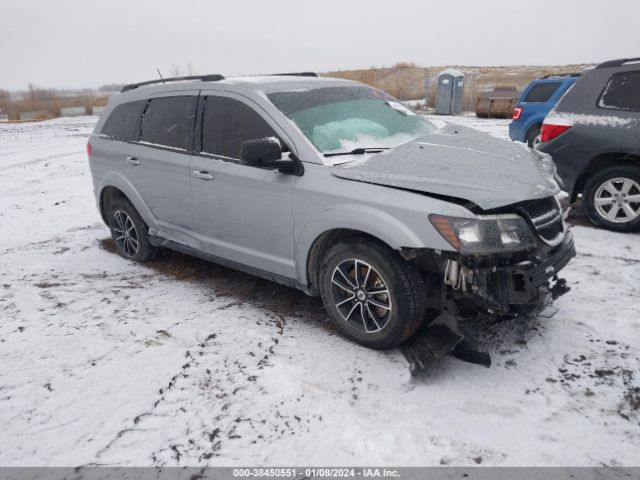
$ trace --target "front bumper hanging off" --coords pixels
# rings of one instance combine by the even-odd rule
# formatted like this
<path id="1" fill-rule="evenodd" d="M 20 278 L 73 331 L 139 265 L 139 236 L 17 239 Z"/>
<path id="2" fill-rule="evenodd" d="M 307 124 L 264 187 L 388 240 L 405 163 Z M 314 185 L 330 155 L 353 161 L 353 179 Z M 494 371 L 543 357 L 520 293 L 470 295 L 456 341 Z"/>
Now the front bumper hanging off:
<path id="1" fill-rule="evenodd" d="M 462 259 L 458 268 L 458 278 L 445 278 L 445 282 L 449 284 L 451 296 L 463 311 L 467 308 L 486 310 L 489 314 L 514 317 L 541 311 L 555 299 L 569 291 L 565 280 L 558 278 L 558 274 L 576 254 L 572 233 L 568 231 L 562 243 L 548 252 L 537 251 L 518 261 L 505 261 L 486 259 Z"/>
<path id="2" fill-rule="evenodd" d="M 478 350 L 475 340 L 465 333 L 464 320 L 483 314 L 497 319 L 514 318 L 520 316 L 540 314 L 549 307 L 552 301 L 570 290 L 565 280 L 556 276 L 576 254 L 572 235 L 568 231 L 562 243 L 548 252 L 538 251 L 524 258 L 503 260 L 497 258 L 449 259 L 444 270 L 446 288 L 442 292 L 441 313 L 434 321 L 424 327 L 403 346 L 403 351 L 411 365 L 412 373 L 416 374 L 425 370 L 432 361 L 449 353 L 465 361 L 490 366 L 491 362 L 489 354 Z"/>

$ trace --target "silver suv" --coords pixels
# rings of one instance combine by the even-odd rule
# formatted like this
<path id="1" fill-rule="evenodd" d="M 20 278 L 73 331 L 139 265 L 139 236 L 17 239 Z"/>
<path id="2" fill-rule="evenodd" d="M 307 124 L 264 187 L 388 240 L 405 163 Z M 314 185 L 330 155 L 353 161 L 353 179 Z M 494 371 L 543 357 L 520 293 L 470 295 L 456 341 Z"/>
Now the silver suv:
<path id="1" fill-rule="evenodd" d="M 193 255 L 295 287 L 311 295 L 320 295 L 332 321 L 344 335 L 371 348 L 393 348 L 410 337 L 435 308 L 459 319 L 480 313 L 503 318 L 539 312 L 568 288 L 556 275 L 575 254 L 572 237 L 566 226 L 551 157 L 459 125 L 438 127 L 384 92 L 359 83 L 304 74 L 233 78 L 211 75 L 128 85 L 112 98 L 87 145 L 97 205 L 122 257 L 143 262 L 152 258 L 159 249 L 166 248 Z"/>

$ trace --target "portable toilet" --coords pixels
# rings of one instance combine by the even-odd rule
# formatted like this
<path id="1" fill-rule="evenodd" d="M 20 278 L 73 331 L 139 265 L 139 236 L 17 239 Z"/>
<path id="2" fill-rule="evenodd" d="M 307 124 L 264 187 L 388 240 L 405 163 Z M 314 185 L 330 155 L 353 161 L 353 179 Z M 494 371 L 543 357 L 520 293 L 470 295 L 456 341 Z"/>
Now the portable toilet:
<path id="1" fill-rule="evenodd" d="M 436 114 L 449 115 L 454 115 L 462 112 L 463 108 L 464 88 L 464 74 L 458 70 L 448 69 L 442 72 L 438 75 L 438 79 L 436 97 Z"/>

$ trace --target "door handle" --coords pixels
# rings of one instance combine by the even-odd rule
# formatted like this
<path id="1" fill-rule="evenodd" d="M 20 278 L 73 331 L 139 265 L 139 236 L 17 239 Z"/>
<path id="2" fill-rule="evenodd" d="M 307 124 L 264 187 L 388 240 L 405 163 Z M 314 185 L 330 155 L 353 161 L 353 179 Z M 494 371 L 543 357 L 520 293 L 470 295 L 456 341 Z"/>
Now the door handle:
<path id="1" fill-rule="evenodd" d="M 131 156 L 127 156 L 125 159 L 128 164 L 132 165 L 137 166 L 141 164 L 140 160 L 139 160 L 135 157 Z"/>
<path id="2" fill-rule="evenodd" d="M 210 173 L 207 171 L 193 171 L 192 173 L 193 177 L 208 181 L 214 179 L 214 175 Z"/>

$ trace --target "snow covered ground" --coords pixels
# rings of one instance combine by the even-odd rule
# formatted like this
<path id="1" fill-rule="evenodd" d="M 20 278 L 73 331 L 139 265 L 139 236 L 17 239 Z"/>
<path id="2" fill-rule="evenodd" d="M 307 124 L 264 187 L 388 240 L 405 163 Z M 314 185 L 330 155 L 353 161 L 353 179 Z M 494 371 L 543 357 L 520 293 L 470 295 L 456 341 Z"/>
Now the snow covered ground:
<path id="1" fill-rule="evenodd" d="M 581 226 L 573 228 L 579 253 L 564 273 L 574 290 L 557 302 L 560 311 L 554 318 L 505 323 L 487 328 L 486 344 L 495 363 L 488 369 L 446 357 L 425 378 L 413 379 L 400 351 L 372 352 L 340 338 L 330 326 L 320 301 L 288 288 L 174 253 L 141 266 L 116 256 L 113 245 L 95 207 L 84 147 L 96 118 L 86 117 L 0 127 L 0 465 L 234 465 L 238 464 L 475 465 L 638 465 L 640 446 L 640 252 L 637 235 L 618 234 Z M 504 136 L 508 122 L 459 117 L 454 120 Z"/>

